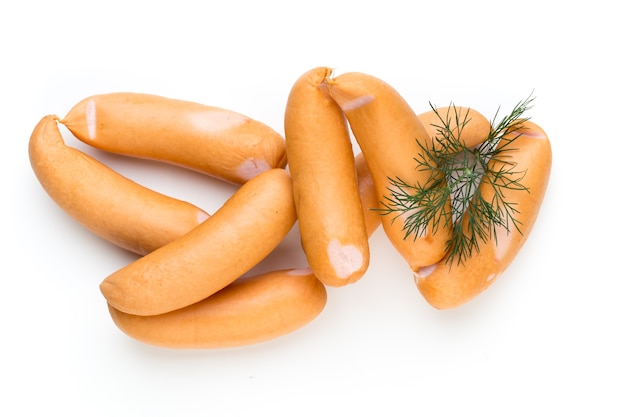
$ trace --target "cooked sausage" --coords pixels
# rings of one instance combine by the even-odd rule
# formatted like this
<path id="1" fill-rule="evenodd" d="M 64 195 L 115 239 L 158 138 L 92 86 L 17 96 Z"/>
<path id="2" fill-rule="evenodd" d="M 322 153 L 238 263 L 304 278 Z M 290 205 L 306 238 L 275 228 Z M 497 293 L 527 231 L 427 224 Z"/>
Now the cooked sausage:
<path id="1" fill-rule="evenodd" d="M 32 132 L 29 143 L 29 156 L 32 169 L 44 189 L 56 204 L 87 229 L 114 244 L 141 255 L 148 253 L 180 237 L 200 224 L 210 216 L 205 211 L 187 202 L 172 198 L 147 188 L 119 174 L 90 156 L 65 144 L 59 129 L 56 115 L 47 115 L 41 119 Z"/>
<path id="2" fill-rule="evenodd" d="M 109 310 L 115 324 L 130 337 L 145 343 L 162 347 L 180 349 L 200 349 L 233 347 L 263 342 L 292 332 L 310 322 L 322 312 L 327 300 L 326 288 L 312 273 L 309 269 L 299 270 L 289 269 L 265 273 L 251 277 L 241 278 L 209 297 L 186 307 L 166 313 L 150 316 L 139 316 L 122 312 L 109 305 Z"/>
<path id="3" fill-rule="evenodd" d="M 147 94 L 133 93 L 111 93 L 90 96 L 77 103 L 61 121 L 78 139 L 99 149 L 115 153 L 172 163 L 236 184 L 241 184 L 264 171 L 273 168 L 284 168 L 286 164 L 285 142 L 282 136 L 265 124 L 234 111 L 187 101 Z"/>
<path id="4" fill-rule="evenodd" d="M 342 112 L 323 86 L 332 69 L 324 67 L 318 67 L 304 73 L 293 85 L 288 98 L 285 114 L 285 134 L 289 167 L 293 182 L 295 203 L 303 248 L 312 271 L 325 285 L 342 286 L 358 281 L 367 270 L 369 263 L 369 250 L 368 239 L 358 187 L 354 156 L 347 124 Z"/>
<path id="5" fill-rule="evenodd" d="M 428 174 L 416 170 L 414 158 L 419 150 L 415 141 L 419 140 L 426 144 L 430 137 L 428 132 L 410 106 L 398 92 L 382 80 L 367 74 L 350 72 L 328 80 L 325 84 L 334 100 L 338 103 L 346 116 L 350 126 L 370 169 L 379 201 L 384 201 L 389 192 L 390 179 L 400 178 L 410 184 L 426 180 Z M 392 215 L 386 215 L 381 218 L 383 228 L 390 241 L 412 269 L 439 261 L 444 256 L 446 243 L 450 236 L 449 229 L 441 224 L 435 234 L 430 226 L 424 235 L 407 237 L 403 227 L 403 217 L 396 218 Z"/>
<path id="6" fill-rule="evenodd" d="M 173 241 L 111 274 L 100 285 L 101 291 L 109 303 L 118 310 L 134 315 L 156 315 L 185 307 L 206 298 L 230 284 L 266 257 L 282 240 L 294 225 L 296 217 L 290 176 L 285 169 L 276 168 L 261 173 L 244 184 L 207 220 L 180 238 Z"/>
<path id="7" fill-rule="evenodd" d="M 529 236 L 537 217 L 549 180 L 552 161 L 552 153 L 549 139 L 541 127 L 531 121 L 525 121 L 516 133 L 521 135 L 515 139 L 514 145 L 502 152 L 496 161 L 489 162 L 497 171 L 497 165 L 508 159 L 515 164 L 515 171 L 524 172 L 523 185 L 529 190 L 502 190 L 506 199 L 512 203 L 519 212 L 516 217 L 520 224 L 520 232 L 514 229 L 508 232 L 504 226 L 497 226 L 496 231 L 488 240 L 479 242 L 479 247 L 472 256 L 460 263 L 447 264 L 443 261 L 419 268 L 415 272 L 415 282 L 419 290 L 430 304 L 439 309 L 453 308 L 468 302 L 489 287 L 505 270 L 513 260 Z M 479 188 L 488 202 L 493 192 L 493 188 L 484 180 Z"/>

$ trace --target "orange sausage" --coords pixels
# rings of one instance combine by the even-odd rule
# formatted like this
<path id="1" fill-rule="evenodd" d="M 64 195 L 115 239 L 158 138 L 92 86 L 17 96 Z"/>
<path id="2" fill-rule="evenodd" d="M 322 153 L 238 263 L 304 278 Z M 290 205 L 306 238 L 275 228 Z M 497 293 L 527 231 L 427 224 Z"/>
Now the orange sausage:
<path id="1" fill-rule="evenodd" d="M 42 118 L 33 131 L 29 143 L 29 156 L 32 169 L 44 189 L 56 204 L 87 229 L 116 245 L 142 255 L 178 238 L 197 226 L 209 217 L 207 213 L 192 204 L 169 197 L 144 187 L 119 174 L 88 155 L 65 144 L 57 123 L 57 116 L 49 115 Z"/>
<path id="2" fill-rule="evenodd" d="M 419 140 L 425 143 L 429 138 L 429 134 L 409 105 L 396 90 L 381 80 L 367 74 L 351 72 L 340 75 L 333 79 L 328 79 L 326 85 L 332 97 L 340 106 L 348 119 L 350 126 L 370 169 L 379 201 L 384 201 L 390 185 L 389 178 L 401 178 L 409 184 L 427 180 L 427 173 L 418 172 L 414 159 L 419 150 L 415 141 Z M 441 225 L 435 234 L 430 226 L 426 233 L 420 236 L 405 238 L 402 217 L 396 218 L 392 215 L 386 215 L 381 218 L 383 228 L 390 241 L 412 269 L 439 261 L 444 255 L 446 242 L 450 236 L 449 229 Z"/>
<path id="3" fill-rule="evenodd" d="M 186 101 L 146 94 L 132 93 L 111 93 L 88 97 L 76 104 L 61 122 L 80 140 L 99 149 L 115 153 L 172 163 L 210 175 L 235 184 L 241 184 L 262 172 L 272 168 L 284 168 L 286 164 L 285 142 L 282 136 L 265 124 L 233 111 Z"/>
<path id="4" fill-rule="evenodd" d="M 294 84 L 288 98 L 285 114 L 285 133 L 288 162 L 292 178 L 295 203 L 303 248 L 312 271 L 324 284 L 332 286 L 343 286 L 357 281 L 363 276 L 369 264 L 369 246 L 357 182 L 354 156 L 347 124 L 340 108 L 329 96 L 323 85 L 332 72 L 329 68 L 319 67 L 304 73 Z"/>
<path id="5" fill-rule="evenodd" d="M 485 290 L 504 272 L 528 238 L 536 219 L 548 184 L 552 161 L 551 145 L 546 133 L 536 124 L 526 121 L 519 133 L 523 134 L 515 140 L 513 146 L 500 154 L 499 160 L 508 158 L 516 164 L 515 171 L 527 171 L 523 179 L 523 185 L 528 188 L 528 192 L 520 191 L 503 190 L 507 200 L 516 204 L 516 209 L 520 211 L 516 217 L 521 223 L 519 234 L 514 228 L 509 234 L 503 226 L 497 228 L 495 235 L 485 242 L 480 242 L 477 252 L 462 263 L 445 264 L 444 261 L 420 268 L 415 273 L 415 282 L 420 292 L 433 307 L 440 309 L 453 308 L 468 302 Z M 484 181 L 480 186 L 483 195 L 489 202 L 489 196 L 493 194 L 492 188 Z M 503 163 L 491 161 L 491 165 Z"/>
<path id="6" fill-rule="evenodd" d="M 109 310 L 114 323 L 125 333 L 136 340 L 156 346 L 179 349 L 197 349 L 234 347 L 253 344 L 276 338 L 300 328 L 311 321 L 321 313 L 327 301 L 327 294 L 324 285 L 308 270 L 295 270 L 291 269 L 271 272 L 248 278 L 241 278 L 220 291 L 203 300 L 184 308 L 159 315 L 149 316 L 141 316 L 124 313 L 109 305 Z"/>
<path id="7" fill-rule="evenodd" d="M 427 131 L 429 138 L 436 138 L 443 139 L 440 130 L 446 125 L 450 132 L 454 137 L 459 139 L 464 146 L 470 148 L 479 144 L 485 140 L 490 133 L 491 127 L 490 121 L 484 117 L 481 113 L 471 108 L 460 106 L 447 106 L 436 108 L 436 112 L 432 110 L 424 112 L 418 115 L 419 120 Z"/>
<path id="8" fill-rule="evenodd" d="M 296 217 L 290 175 L 283 169 L 272 169 L 258 175 L 239 188 L 209 219 L 180 238 L 129 264 L 105 278 L 100 285 L 101 292 L 113 307 L 126 313 L 138 315 L 156 315 L 185 307 L 208 297 L 237 279 L 263 259 L 279 244 L 295 223 Z"/>
<path id="9" fill-rule="evenodd" d="M 384 201 L 389 194 L 390 180 L 399 178 L 410 184 L 422 184 L 428 179 L 429 173 L 417 170 L 415 159 L 420 151 L 416 140 L 426 147 L 432 146 L 432 138 L 440 136 L 437 127 L 443 124 L 433 110 L 418 116 L 400 94 L 388 84 L 377 78 L 367 74 L 351 72 L 327 80 L 325 84 L 334 100 L 340 105 L 348 120 L 353 133 L 369 165 L 377 194 L 379 203 Z M 407 236 L 403 229 L 404 218 L 408 213 L 397 218 L 393 214 L 382 216 L 382 225 L 390 241 L 413 270 L 438 261 L 444 256 L 446 244 L 450 237 L 450 228 L 441 221 L 435 230 L 433 222 L 421 236 Z M 450 129 L 454 132 L 459 130 L 459 121 L 462 128 L 461 141 L 469 147 L 484 141 L 489 132 L 490 126 L 489 121 L 476 111 L 459 106 L 455 115 L 452 107 L 443 107 L 438 109 L 439 115 L 450 124 Z"/>

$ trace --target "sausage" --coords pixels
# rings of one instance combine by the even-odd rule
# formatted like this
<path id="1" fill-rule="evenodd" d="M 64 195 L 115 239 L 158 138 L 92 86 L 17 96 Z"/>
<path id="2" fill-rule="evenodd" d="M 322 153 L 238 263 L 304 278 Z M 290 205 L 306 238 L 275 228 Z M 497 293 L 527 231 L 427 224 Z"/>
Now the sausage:
<path id="1" fill-rule="evenodd" d="M 447 264 L 443 261 L 417 269 L 414 274 L 416 286 L 429 304 L 438 309 L 449 309 L 467 303 L 488 288 L 504 272 L 528 238 L 537 217 L 549 180 L 552 161 L 552 153 L 549 139 L 541 127 L 529 121 L 525 121 L 517 134 L 521 134 L 515 141 L 513 146 L 500 154 L 499 160 L 511 160 L 516 164 L 515 171 L 526 172 L 523 178 L 523 185 L 528 188 L 528 192 L 517 190 L 503 190 L 505 198 L 514 204 L 519 212 L 515 218 L 521 222 L 519 234 L 514 228 L 509 234 L 503 226 L 496 227 L 496 233 L 487 240 L 479 242 L 478 250 L 462 263 Z M 480 186 L 480 190 L 488 201 L 493 192 L 491 187 L 484 180 Z M 503 163 L 496 161 L 490 161 L 491 165 Z"/>
<path id="2" fill-rule="evenodd" d="M 389 178 L 401 178 L 409 183 L 417 183 L 423 175 L 415 169 L 414 156 L 418 150 L 415 140 L 426 141 L 430 136 L 411 108 L 398 92 L 385 82 L 368 74 L 349 72 L 328 80 L 325 84 L 332 98 L 339 104 L 349 123 L 350 127 L 370 169 L 379 202 L 384 201 L 390 185 Z M 438 261 L 443 255 L 445 244 L 450 232 L 441 226 L 435 235 L 430 229 L 426 235 L 405 239 L 402 221 L 397 221 L 393 215 L 384 215 L 381 220 L 383 228 L 390 241 L 399 253 L 412 268 Z"/>
<path id="3" fill-rule="evenodd" d="M 90 156 L 65 144 L 57 122 L 57 115 L 47 115 L 40 120 L 34 129 L 29 141 L 29 158 L 33 171 L 44 189 L 56 204 L 77 221 L 93 233 L 123 248 L 141 255 L 148 253 L 161 246 L 180 237 L 206 220 L 209 216 L 205 211 L 187 202 L 169 197 L 142 186 L 119 174 Z"/>
<path id="4" fill-rule="evenodd" d="M 241 278 L 208 298 L 183 308 L 170 312 L 152 316 L 141 316 L 124 313 L 109 305 L 109 312 L 114 322 L 124 333 L 137 340 L 155 346 L 178 349 L 201 349 L 234 347 L 253 344 L 276 338 L 300 328 L 311 321 L 321 313 L 327 301 L 327 293 L 325 287 L 312 273 L 310 269 L 288 269 L 261 274 L 253 277 Z"/>
<path id="5" fill-rule="evenodd" d="M 443 139 L 440 131 L 445 123 L 455 138 L 458 138 L 462 145 L 468 148 L 478 145 L 486 139 L 490 133 L 491 127 L 491 123 L 481 113 L 474 109 L 461 106 L 444 106 L 418 114 L 418 118 L 426 130 L 429 138 L 436 138 Z M 437 145 L 436 139 L 432 144 Z"/>
<path id="6" fill-rule="evenodd" d="M 418 116 L 406 101 L 392 86 L 371 75 L 357 72 L 348 72 L 328 80 L 325 84 L 331 96 L 341 107 L 371 171 L 379 203 L 385 201 L 389 193 L 390 180 L 399 178 L 410 184 L 425 183 L 430 173 L 417 170 L 414 158 L 420 153 L 416 141 L 427 147 L 432 143 L 432 138 L 438 135 L 436 125 L 442 124 L 433 111 Z M 441 221 L 435 229 L 434 223 L 430 224 L 426 231 L 419 236 L 407 236 L 403 226 L 403 215 L 398 218 L 391 214 L 381 217 L 383 228 L 390 241 L 412 270 L 437 262 L 445 255 L 446 242 L 450 239 L 450 226 Z M 476 144 L 485 139 L 484 133 L 489 131 L 489 121 L 475 111 L 471 111 L 468 121 L 463 130 L 463 140 L 467 144 Z M 456 120 L 451 118 L 451 125 L 453 130 Z"/>
<path id="7" fill-rule="evenodd" d="M 319 66 L 303 74 L 294 84 L 289 94 L 285 112 L 285 136 L 289 170 L 292 176 L 294 196 L 302 244 L 310 267 L 315 275 L 326 285 L 338 287 L 357 282 L 363 275 L 369 266 L 369 252 L 368 235 L 365 226 L 356 175 L 354 155 L 347 123 L 341 110 L 328 94 L 323 85 L 333 70 Z"/>
<path id="8" fill-rule="evenodd" d="M 99 149 L 115 153 L 167 162 L 195 170 L 231 183 L 241 184 L 264 171 L 273 168 L 284 168 L 286 164 L 285 138 L 268 126 L 239 113 L 216 107 L 154 95 L 135 93 L 110 93 L 87 97 L 76 104 L 61 121 L 78 139 Z"/>
<path id="9" fill-rule="evenodd" d="M 263 259 L 277 246 L 295 224 L 296 218 L 290 175 L 285 169 L 276 168 L 263 172 L 244 184 L 207 220 L 183 236 L 114 272 L 101 282 L 100 289 L 107 301 L 115 308 L 126 313 L 138 315 L 156 315 L 185 307 L 208 297 L 237 279 Z"/>

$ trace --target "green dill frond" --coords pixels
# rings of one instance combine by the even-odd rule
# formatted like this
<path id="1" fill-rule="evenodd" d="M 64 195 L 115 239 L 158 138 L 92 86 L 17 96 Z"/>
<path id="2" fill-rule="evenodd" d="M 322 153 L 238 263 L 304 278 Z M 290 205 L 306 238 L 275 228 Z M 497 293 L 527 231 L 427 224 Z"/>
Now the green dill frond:
<path id="1" fill-rule="evenodd" d="M 440 114 L 438 109 L 429 103 L 438 118 L 439 123 L 434 125 L 438 134 L 425 144 L 416 140 L 418 152 L 414 160 L 418 171 L 429 173 L 428 178 L 423 184 L 410 184 L 399 178 L 389 178 L 389 194 L 384 197 L 379 210 L 383 215 L 394 215 L 393 222 L 402 217 L 405 239 L 413 236 L 414 240 L 425 234 L 430 226 L 434 235 L 442 225 L 451 228 L 452 233 L 447 245 L 446 263 L 462 263 L 478 251 L 480 243 L 497 237 L 495 231 L 502 226 L 509 233 L 513 230 L 521 233 L 516 204 L 507 199 L 506 192 L 531 192 L 523 183 L 525 172 L 517 171 L 514 163 L 508 155 L 516 150 L 515 141 L 522 133 L 517 133 L 528 118 L 521 117 L 532 107 L 534 98 L 530 96 L 516 104 L 511 112 L 500 120 L 496 121 L 499 109 L 491 122 L 490 132 L 483 142 L 472 148 L 465 146 L 461 140 L 463 128 L 469 123 L 469 108 L 465 113 L 452 104 L 444 114 Z M 480 188 L 481 184 L 491 192 L 482 193 Z"/>

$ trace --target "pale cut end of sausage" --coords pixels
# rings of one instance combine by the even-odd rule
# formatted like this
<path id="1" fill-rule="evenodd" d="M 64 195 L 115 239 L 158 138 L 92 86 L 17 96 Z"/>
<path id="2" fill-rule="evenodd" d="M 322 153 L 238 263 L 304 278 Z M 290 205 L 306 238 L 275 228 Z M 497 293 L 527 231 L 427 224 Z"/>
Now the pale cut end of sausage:
<path id="1" fill-rule="evenodd" d="M 299 276 L 310 275 L 312 274 L 312 271 L 310 267 L 305 267 L 307 268 L 295 269 L 290 270 L 286 273 L 289 275 Z"/>
<path id="2" fill-rule="evenodd" d="M 548 140 L 548 136 L 542 130 L 534 129 L 523 129 L 518 132 L 519 133 L 523 136 L 531 138 L 534 138 L 542 140 Z"/>
<path id="3" fill-rule="evenodd" d="M 495 230 L 495 238 L 492 242 L 493 247 L 494 251 L 494 260 L 497 262 L 501 260 L 509 253 L 509 249 L 511 245 L 512 241 L 512 237 L 511 233 L 514 233 L 514 231 L 510 231 L 503 227 L 496 227 Z"/>
<path id="4" fill-rule="evenodd" d="M 364 261 L 364 256 L 361 250 L 353 245 L 342 245 L 336 238 L 328 244 L 328 256 L 332 266 L 335 270 L 336 274 L 339 278 L 346 279 L 363 268 Z"/>
<path id="5" fill-rule="evenodd" d="M 202 210 L 199 210 L 198 213 L 197 218 L 198 224 L 200 224 L 202 223 L 210 217 L 210 215 L 206 212 Z"/>
<path id="6" fill-rule="evenodd" d="M 96 103 L 97 102 L 93 99 L 86 101 L 85 110 L 85 121 L 87 129 L 89 140 L 95 140 L 96 138 L 97 114 Z"/>
<path id="7" fill-rule="evenodd" d="M 494 281 L 502 274 L 500 273 L 494 273 L 487 276 L 487 277 L 485 281 L 488 282 Z"/>
<path id="8" fill-rule="evenodd" d="M 336 94 L 334 97 L 336 101 L 340 107 L 343 111 L 348 112 L 357 109 L 362 106 L 367 104 L 374 100 L 374 95 L 365 95 L 354 98 L 350 98 L 341 94 Z"/>
<path id="9" fill-rule="evenodd" d="M 76 136 L 81 140 L 88 140 L 93 142 L 97 140 L 98 110 L 97 101 L 94 97 L 81 100 L 62 118 L 58 121 L 64 125 Z"/>
<path id="10" fill-rule="evenodd" d="M 236 173 L 239 177 L 245 181 L 249 180 L 265 171 L 266 171 L 272 168 L 266 160 L 253 158 L 250 158 L 245 161 L 237 168 Z"/>
<path id="11" fill-rule="evenodd" d="M 335 80 L 331 78 L 326 78 L 324 85 L 328 93 L 344 112 L 350 112 L 359 108 L 373 101 L 375 98 L 375 94 L 362 94 L 362 89 L 359 88 L 353 89 L 354 86 L 348 87 L 344 85 L 338 85 Z"/>
<path id="12" fill-rule="evenodd" d="M 250 120 L 248 117 L 231 111 L 226 111 L 215 109 L 193 112 L 188 115 L 188 122 L 199 131 L 217 133 L 237 128 Z"/>
<path id="13" fill-rule="evenodd" d="M 416 281 L 423 279 L 427 277 L 432 273 L 434 272 L 437 267 L 437 264 L 434 264 L 430 265 L 418 268 L 414 273 L 414 277 Z"/>

